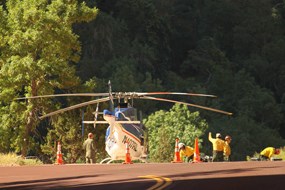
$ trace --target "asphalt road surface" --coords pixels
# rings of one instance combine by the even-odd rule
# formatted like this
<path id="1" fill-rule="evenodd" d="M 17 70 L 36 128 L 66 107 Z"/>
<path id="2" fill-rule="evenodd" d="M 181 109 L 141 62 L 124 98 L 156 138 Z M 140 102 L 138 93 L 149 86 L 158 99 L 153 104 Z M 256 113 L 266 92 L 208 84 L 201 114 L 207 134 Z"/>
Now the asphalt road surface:
<path id="1" fill-rule="evenodd" d="M 285 161 L 269 161 L 265 162 L 255 161 L 250 162 L 194 163 L 173 163 L 157 164 L 153 163 L 141 164 L 110 164 L 102 165 L 98 164 L 88 165 L 84 164 L 76 165 L 56 165 L 0 167 L 0 189 L 76 189 L 113 190 L 160 190 L 164 189 L 187 190 L 248 190 L 285 190 Z"/>

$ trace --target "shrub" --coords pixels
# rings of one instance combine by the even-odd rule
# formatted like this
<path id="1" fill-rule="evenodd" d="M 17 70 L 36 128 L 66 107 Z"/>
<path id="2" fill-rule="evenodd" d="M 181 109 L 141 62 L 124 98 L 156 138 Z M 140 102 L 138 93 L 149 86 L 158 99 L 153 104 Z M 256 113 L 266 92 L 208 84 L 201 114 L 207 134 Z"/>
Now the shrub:
<path id="1" fill-rule="evenodd" d="M 0 166 L 14 166 L 31 165 L 41 165 L 43 164 L 40 160 L 36 158 L 31 158 L 27 159 L 20 157 L 22 156 L 18 156 L 14 153 L 12 153 L 4 154 L 0 153 Z"/>

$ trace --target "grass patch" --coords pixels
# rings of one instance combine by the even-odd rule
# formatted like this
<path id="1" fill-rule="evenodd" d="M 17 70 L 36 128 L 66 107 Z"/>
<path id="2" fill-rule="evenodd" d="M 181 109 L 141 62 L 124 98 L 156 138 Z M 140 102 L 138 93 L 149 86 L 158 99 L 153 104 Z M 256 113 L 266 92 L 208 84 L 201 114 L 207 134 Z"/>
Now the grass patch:
<path id="1" fill-rule="evenodd" d="M 26 159 L 16 155 L 15 153 L 11 153 L 5 154 L 0 153 L 0 166 L 16 166 L 33 165 L 42 165 L 43 163 L 38 159 Z"/>

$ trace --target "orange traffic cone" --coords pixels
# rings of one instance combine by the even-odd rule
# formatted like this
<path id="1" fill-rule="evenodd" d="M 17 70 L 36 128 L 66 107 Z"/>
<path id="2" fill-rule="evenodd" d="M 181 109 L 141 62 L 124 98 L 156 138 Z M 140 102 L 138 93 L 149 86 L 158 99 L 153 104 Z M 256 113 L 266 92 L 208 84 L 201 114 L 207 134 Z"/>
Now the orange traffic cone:
<path id="1" fill-rule="evenodd" d="M 57 157 L 56 164 L 61 165 L 63 164 L 63 162 L 61 150 L 61 146 L 60 142 L 58 142 L 57 149 Z"/>
<path id="2" fill-rule="evenodd" d="M 176 138 L 175 147 L 174 160 L 173 159 L 172 163 L 182 163 L 182 161 L 180 157 L 180 154 L 178 146 L 179 138 Z"/>
<path id="3" fill-rule="evenodd" d="M 130 143 L 126 142 L 126 151 L 125 162 L 122 163 L 125 164 L 133 164 L 133 161 L 132 163 L 129 149 L 129 144 Z"/>
<path id="4" fill-rule="evenodd" d="M 198 142 L 198 138 L 195 138 L 195 142 L 194 153 L 194 157 L 193 162 L 196 163 L 201 162 L 200 157 L 199 147 Z"/>

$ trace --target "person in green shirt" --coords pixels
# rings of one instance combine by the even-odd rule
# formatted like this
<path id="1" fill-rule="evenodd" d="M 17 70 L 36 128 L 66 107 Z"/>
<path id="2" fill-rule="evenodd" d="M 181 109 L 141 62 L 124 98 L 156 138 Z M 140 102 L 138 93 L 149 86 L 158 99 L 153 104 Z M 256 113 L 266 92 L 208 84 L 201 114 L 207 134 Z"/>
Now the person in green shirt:
<path id="1" fill-rule="evenodd" d="M 188 162 L 192 159 L 193 161 L 194 150 L 193 148 L 189 146 L 185 146 L 185 144 L 183 143 L 179 143 L 178 145 L 180 156 L 180 158 L 184 160 L 184 162 Z"/>
<path id="2" fill-rule="evenodd" d="M 90 163 L 91 164 L 95 163 L 95 147 L 93 138 L 93 134 L 91 133 L 88 134 L 88 139 L 85 140 L 83 144 L 83 147 L 86 152 L 85 159 L 86 157 L 86 163 Z"/>

